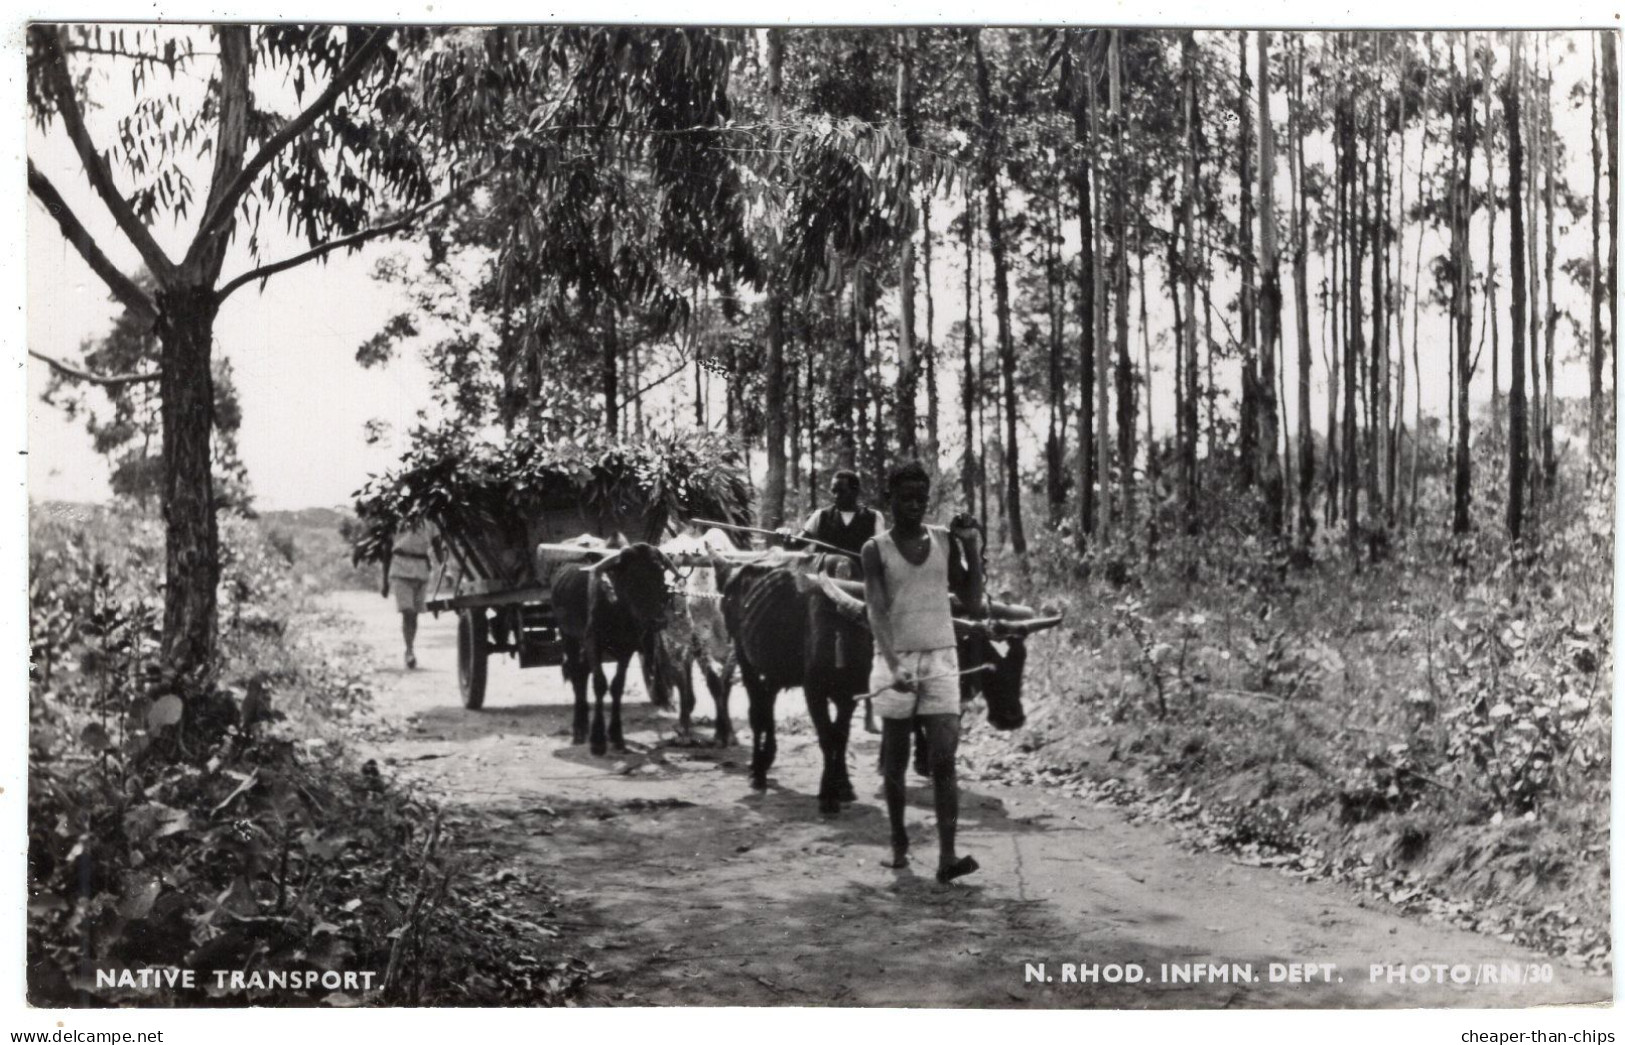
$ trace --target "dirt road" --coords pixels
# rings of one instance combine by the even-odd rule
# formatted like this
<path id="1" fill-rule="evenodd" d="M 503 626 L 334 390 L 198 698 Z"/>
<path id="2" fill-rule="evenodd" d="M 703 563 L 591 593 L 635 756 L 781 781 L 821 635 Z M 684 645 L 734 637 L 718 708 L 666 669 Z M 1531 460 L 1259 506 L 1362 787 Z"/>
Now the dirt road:
<path id="1" fill-rule="evenodd" d="M 951 885 L 881 868 L 888 836 L 876 770 L 878 740 L 854 727 L 852 770 L 860 801 L 832 819 L 815 811 L 819 752 L 797 692 L 780 697 L 780 747 L 772 788 L 760 795 L 747 786 L 748 734 L 740 691 L 733 716 L 747 746 L 723 750 L 671 746 L 674 718 L 653 710 L 634 681 L 624 709 L 629 752 L 600 759 L 569 743 L 570 695 L 556 668 L 521 671 L 507 658 L 493 659 L 485 711 L 466 712 L 456 696 L 455 618 L 423 618 L 417 671 L 402 670 L 398 621 L 389 601 L 348 592 L 333 601 L 360 621 L 362 640 L 375 652 L 381 728 L 371 751 L 388 771 L 477 816 L 492 854 L 563 893 L 569 946 L 604 972 L 590 999 L 598 1004 L 1028 1007 L 1496 1007 L 1607 1001 L 1612 984 L 1487 937 L 1408 920 L 1329 882 L 1309 883 L 1212 854 L 1190 853 L 1164 828 L 1126 823 L 1121 812 L 1044 789 L 966 780 L 962 786 L 961 847 L 979 860 L 982 871 Z M 911 788 L 911 827 L 918 867 L 932 866 L 934 843 L 929 787 Z M 976 724 L 966 740 L 973 765 L 977 757 Z"/>

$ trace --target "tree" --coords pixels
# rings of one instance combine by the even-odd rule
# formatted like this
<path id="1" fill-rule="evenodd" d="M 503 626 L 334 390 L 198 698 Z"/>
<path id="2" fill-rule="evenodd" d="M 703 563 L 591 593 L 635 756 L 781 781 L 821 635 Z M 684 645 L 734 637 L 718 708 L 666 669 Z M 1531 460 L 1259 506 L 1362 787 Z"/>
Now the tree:
<path id="1" fill-rule="evenodd" d="M 1472 206 L 1472 167 L 1475 139 L 1473 93 L 1464 79 L 1452 86 L 1452 104 L 1459 112 L 1459 145 L 1463 158 L 1462 175 L 1454 189 L 1457 200 L 1452 241 L 1456 295 L 1456 421 L 1458 428 L 1454 474 L 1452 531 L 1464 535 L 1470 527 L 1471 479 L 1469 388 L 1472 370 L 1471 337 L 1472 264 L 1470 241 Z M 1472 67 L 1470 52 L 1464 54 L 1464 72 Z"/>
<path id="2" fill-rule="evenodd" d="M 1525 312 L 1528 302 L 1525 272 L 1523 210 L 1521 195 L 1523 188 L 1523 151 L 1520 110 L 1522 43 L 1521 34 L 1513 33 L 1510 71 L 1503 87 L 1503 107 L 1509 147 L 1509 213 L 1511 222 L 1512 316 L 1512 380 L 1509 408 L 1509 436 L 1508 495 L 1506 513 L 1508 534 L 1514 542 L 1522 540 L 1528 465 L 1528 438 L 1525 372 Z"/>
<path id="3" fill-rule="evenodd" d="M 1026 553 L 1026 541 L 1022 521 L 1014 346 L 1010 326 L 1009 271 L 1003 219 L 1003 193 L 999 181 L 1002 134 L 994 112 L 989 69 L 979 31 L 972 31 L 970 40 L 976 69 L 976 84 L 982 141 L 981 175 L 986 202 L 985 218 L 993 264 L 995 303 L 1003 400 L 1005 490 L 1011 547 L 1019 557 Z"/>
<path id="4" fill-rule="evenodd" d="M 1601 33 L 1604 116 L 1608 159 L 1608 213 L 1609 243 L 1606 287 L 1609 317 L 1609 342 L 1613 363 L 1613 383 L 1617 393 L 1618 333 L 1617 320 L 1617 268 L 1619 231 L 1617 222 L 1619 210 L 1618 167 L 1619 132 L 1618 105 L 1619 78 L 1616 33 L 1606 31 Z"/>
<path id="5" fill-rule="evenodd" d="M 1601 159 L 1599 133 L 1597 33 L 1591 36 L 1590 105 L 1590 125 L 1589 130 L 1592 179 L 1590 201 L 1591 252 L 1589 278 L 1590 332 L 1589 383 L 1589 414 L 1588 437 L 1590 454 L 1593 460 L 1601 459 L 1603 452 L 1603 414 L 1602 371 L 1606 349 L 1603 337 L 1601 314 L 1601 290 L 1603 285 L 1600 271 Z"/>
<path id="6" fill-rule="evenodd" d="M 1264 496 L 1264 524 L 1267 531 L 1278 538 L 1282 533 L 1284 514 L 1284 485 L 1278 456 L 1278 418 L 1276 392 L 1276 347 L 1279 339 L 1282 313 L 1282 299 L 1277 251 L 1274 186 L 1275 149 L 1274 132 L 1270 111 L 1269 32 L 1261 30 L 1257 35 L 1259 78 L 1258 92 L 1260 196 L 1260 236 L 1262 279 L 1261 338 L 1258 362 L 1257 418 L 1258 430 L 1257 469 Z"/>
<path id="7" fill-rule="evenodd" d="M 1308 262 L 1308 216 L 1306 176 L 1304 169 L 1304 44 L 1299 39 L 1289 99 L 1289 169 L 1292 197 L 1290 234 L 1293 242 L 1293 264 L 1297 349 L 1298 437 L 1298 535 L 1300 548 L 1306 552 L 1312 543 L 1315 524 L 1311 501 L 1314 481 L 1314 451 L 1311 416 L 1311 381 L 1312 363 L 1307 266 Z"/>
<path id="8" fill-rule="evenodd" d="M 768 283 L 768 348 L 765 379 L 766 407 L 766 476 L 762 516 L 764 526 L 775 528 L 784 522 L 786 466 L 784 392 L 785 372 L 783 280 L 775 270 Z M 770 125 L 776 127 L 783 121 L 783 74 L 785 29 L 769 29 L 768 34 L 768 85 L 767 118 Z M 769 170 L 773 171 L 776 165 L 774 157 L 769 160 Z"/>
<path id="9" fill-rule="evenodd" d="M 901 239 L 898 258 L 899 280 L 900 325 L 898 337 L 897 436 L 899 451 L 905 459 L 918 453 L 916 405 L 919 377 L 919 370 L 915 339 L 914 245 L 911 225 L 906 225 Z M 898 55 L 896 84 L 896 113 L 903 130 L 907 147 L 898 166 L 899 196 L 906 201 L 912 201 L 912 182 L 908 154 L 920 144 L 915 120 L 912 88 L 913 30 L 899 30 L 896 39 Z"/>
<path id="10" fill-rule="evenodd" d="M 1122 30 L 1110 30 L 1108 51 L 1110 115 L 1113 142 L 1112 163 L 1112 207 L 1115 230 L 1112 297 L 1114 306 L 1114 332 L 1117 349 L 1117 443 L 1123 495 L 1123 516 L 1130 521 L 1133 517 L 1134 470 L 1137 453 L 1135 374 L 1129 340 L 1129 289 L 1127 192 L 1129 175 L 1125 137 L 1122 60 Z"/>
<path id="11" fill-rule="evenodd" d="M 1193 30 L 1183 30 L 1181 38 L 1181 69 L 1183 81 L 1184 151 L 1180 209 L 1185 248 L 1180 266 L 1183 277 L 1183 305 L 1185 337 L 1183 366 L 1184 390 L 1179 407 L 1183 417 L 1184 444 L 1180 447 L 1180 483 L 1188 533 L 1195 533 L 1198 525 L 1196 474 L 1197 406 L 1195 369 L 1197 364 L 1194 297 L 1197 251 L 1194 214 L 1198 172 L 1197 159 L 1198 115 L 1197 98 L 1197 52 Z"/>
<path id="12" fill-rule="evenodd" d="M 95 142 L 83 116 L 88 106 L 110 104 L 90 95 L 93 79 L 74 73 L 72 55 L 111 49 L 128 56 L 135 93 L 161 69 L 177 74 L 193 71 L 199 58 L 190 39 L 159 29 L 68 28 L 38 24 L 28 27 L 28 104 L 41 128 L 58 123 L 72 144 L 91 188 L 146 268 L 155 287 L 150 293 L 114 265 L 92 227 L 69 207 L 47 171 L 28 161 L 29 192 L 51 213 L 63 235 L 136 321 L 150 325 L 158 338 L 163 512 L 166 534 L 162 662 L 177 681 L 207 677 L 214 661 L 219 566 L 212 450 L 215 410 L 212 332 L 217 311 L 233 291 L 276 273 L 409 226 L 429 207 L 431 175 L 422 153 L 386 118 L 399 64 L 391 29 L 232 25 L 213 28 L 216 55 L 204 102 L 192 108 L 141 97 L 114 144 Z M 239 230 L 248 229 L 251 253 L 257 254 L 259 217 L 278 208 L 310 249 L 220 282 L 228 247 Z M 301 95 L 308 81 L 327 80 L 291 119 L 257 107 L 251 75 L 257 70 L 287 73 Z M 162 214 L 185 219 L 198 216 L 194 236 L 178 261 L 161 249 L 149 228 Z M 206 153 L 213 163 L 200 209 L 185 165 Z M 372 217 L 382 194 L 418 207 L 391 217 Z M 337 106 L 360 91 L 385 103 L 365 107 Z M 120 167 L 136 175 L 135 189 L 121 188 L 113 173 Z"/>

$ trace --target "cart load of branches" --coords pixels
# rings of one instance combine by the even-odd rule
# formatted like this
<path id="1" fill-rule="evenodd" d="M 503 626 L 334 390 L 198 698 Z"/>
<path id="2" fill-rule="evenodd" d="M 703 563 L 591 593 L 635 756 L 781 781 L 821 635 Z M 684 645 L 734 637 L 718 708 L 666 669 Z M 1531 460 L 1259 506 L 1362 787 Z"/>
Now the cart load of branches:
<path id="1" fill-rule="evenodd" d="M 356 561 L 383 561 L 397 530 L 427 523 L 464 568 L 488 581 L 514 587 L 535 580 L 534 548 L 542 543 L 584 533 L 656 541 L 673 525 L 694 517 L 748 524 L 752 517 L 752 491 L 736 444 L 711 432 L 682 432 L 617 442 L 592 433 L 572 439 L 539 440 L 519 432 L 495 440 L 450 427 L 414 430 L 411 448 L 397 468 L 372 478 L 356 495 L 356 512 L 364 524 L 354 543 Z"/>

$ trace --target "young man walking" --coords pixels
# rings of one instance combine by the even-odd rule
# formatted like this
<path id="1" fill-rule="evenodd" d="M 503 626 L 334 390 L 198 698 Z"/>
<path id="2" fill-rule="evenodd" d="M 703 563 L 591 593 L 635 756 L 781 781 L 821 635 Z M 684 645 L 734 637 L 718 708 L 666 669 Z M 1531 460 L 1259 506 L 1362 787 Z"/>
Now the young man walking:
<path id="1" fill-rule="evenodd" d="M 905 781 L 915 723 L 922 725 L 929 758 L 940 850 L 936 878 L 945 883 L 979 869 L 974 857 L 957 855 L 955 847 L 958 807 L 956 760 L 960 721 L 960 693 L 957 652 L 950 605 L 950 590 L 959 595 L 969 612 L 979 615 L 983 600 L 979 533 L 966 520 L 956 519 L 953 531 L 923 524 L 930 498 L 930 477 L 918 461 L 898 465 L 887 478 L 893 525 L 865 545 L 862 552 L 867 611 L 877 651 L 870 690 L 890 687 L 873 700 L 882 721 L 881 762 L 893 853 L 885 867 L 907 868 L 909 843 L 904 821 L 906 805 Z"/>
<path id="2" fill-rule="evenodd" d="M 415 669 L 417 665 L 414 647 L 419 615 L 425 611 L 425 591 L 431 571 L 431 542 L 422 526 L 399 531 L 395 536 L 389 558 L 385 561 L 383 593 L 386 597 L 393 594 L 401 618 L 406 669 Z"/>

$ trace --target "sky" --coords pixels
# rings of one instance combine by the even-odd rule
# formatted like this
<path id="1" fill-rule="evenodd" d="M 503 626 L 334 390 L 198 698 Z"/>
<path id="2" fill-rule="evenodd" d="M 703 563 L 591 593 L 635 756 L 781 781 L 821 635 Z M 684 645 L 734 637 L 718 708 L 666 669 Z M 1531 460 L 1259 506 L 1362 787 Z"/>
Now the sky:
<path id="1" fill-rule="evenodd" d="M 216 325 L 217 352 L 232 362 L 245 416 L 238 443 L 259 508 L 274 509 L 345 504 L 369 474 L 389 467 L 403 450 L 401 436 L 429 403 L 429 374 L 415 350 L 403 352 L 386 368 L 365 371 L 354 362 L 355 348 L 405 306 L 398 290 L 369 277 L 376 258 L 403 248 L 388 242 L 277 275 L 262 290 L 246 286 L 225 303 Z M 107 331 L 117 311 L 101 283 L 65 241 L 41 206 L 30 198 L 27 213 L 28 347 L 63 360 L 79 359 L 83 342 Z M 31 500 L 101 501 L 109 497 L 106 462 L 93 453 L 82 427 L 38 399 L 46 383 L 45 365 L 28 360 L 28 484 Z M 27 150 L 112 257 L 129 273 L 137 260 L 89 189 L 71 145 L 55 126 L 45 133 L 29 124 Z M 1583 193 L 1589 191 L 1589 112 L 1561 105 L 1570 76 L 1588 74 L 1589 49 L 1583 36 L 1579 52 L 1559 68 L 1557 134 L 1570 144 L 1570 181 Z M 1420 334 L 1424 369 L 1423 408 L 1430 413 L 1444 413 L 1446 317 L 1424 311 Z M 963 313 L 962 262 L 947 242 L 938 242 L 934 279 L 938 345 L 946 343 L 951 324 Z M 115 77 L 95 87 L 110 107 L 89 114 L 91 135 L 107 143 L 130 92 Z M 1162 351 L 1151 376 L 1150 403 L 1163 432 L 1173 413 L 1172 356 Z M 1290 268 L 1283 263 L 1288 430 L 1294 430 L 1296 411 Z M 1155 262 L 1149 270 L 1152 337 L 1172 325 Z M 263 232 L 265 261 L 305 249 L 268 219 Z M 1576 362 L 1559 366 L 1558 395 L 1585 393 L 1584 367 Z M 1559 265 L 1571 252 L 1589 252 L 1589 223 L 1583 220 L 1560 241 Z M 178 257 L 192 229 L 162 221 L 155 232 L 161 244 Z M 1311 324 L 1316 339 L 1313 420 L 1324 420 L 1318 312 Z M 291 107 L 292 99 L 284 84 L 255 80 L 263 104 Z M 942 371 L 944 418 L 955 419 L 957 374 L 951 367 Z M 1585 312 L 1584 298 L 1559 274 L 1559 305 Z M 227 278 L 254 265 L 240 240 L 224 266 Z M 387 422 L 392 436 L 373 446 L 364 442 L 363 427 L 374 418 Z M 1487 221 L 1481 216 L 1474 229 L 1475 266 L 1484 271 Z M 1503 287 L 1510 227 L 1504 210 L 1497 234 Z M 994 333 L 991 274 L 984 270 L 984 310 L 989 339 Z M 1235 292 L 1231 277 L 1221 274 L 1213 289 L 1216 308 Z M 1475 401 L 1488 398 L 1488 352 L 1473 390 Z M 1414 197 L 1417 139 L 1409 144 L 1407 192 Z M 959 206 L 956 201 L 933 209 L 942 233 Z M 1444 241 L 1431 233 L 1423 244 L 1424 260 L 1445 249 Z M 1283 154 L 1275 188 L 1283 204 L 1289 187 Z M 1508 351 L 1508 293 L 1501 298 L 1503 351 Z M 1416 259 L 1414 231 L 1402 254 L 1408 274 Z M 1220 367 L 1220 385 L 1235 387 L 1234 367 Z M 177 85 L 182 97 L 196 97 L 201 81 Z M 1067 252 L 1076 251 L 1076 221 L 1070 219 Z M 1572 340 L 1561 323 L 1559 361 Z M 1284 96 L 1273 101 L 1275 118 L 1284 122 Z M 1504 187 L 1505 148 L 1496 163 Z M 1320 281 L 1317 261 L 1310 270 L 1311 286 Z M 200 169 L 194 179 L 202 189 L 208 172 Z M 1483 310 L 1475 307 L 1475 342 Z M 1503 389 L 1510 369 L 1503 358 Z M 1041 408 L 1029 420 L 1042 425 Z M 1138 358 L 1139 332 L 1131 332 Z"/>

